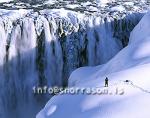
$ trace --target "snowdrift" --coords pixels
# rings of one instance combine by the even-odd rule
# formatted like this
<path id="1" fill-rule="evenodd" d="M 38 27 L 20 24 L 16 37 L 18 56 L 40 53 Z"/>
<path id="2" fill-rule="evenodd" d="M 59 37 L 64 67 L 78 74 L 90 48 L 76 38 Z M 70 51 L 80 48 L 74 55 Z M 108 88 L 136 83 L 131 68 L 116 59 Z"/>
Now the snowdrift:
<path id="1" fill-rule="evenodd" d="M 106 76 L 109 78 L 109 85 L 108 89 L 111 90 L 118 88 L 124 91 L 124 94 L 120 95 L 113 94 L 101 95 L 81 95 L 83 94 L 73 95 L 69 94 L 63 95 L 59 95 L 55 96 L 47 103 L 45 107 L 37 116 L 37 118 L 121 118 L 149 118 L 150 114 L 149 110 L 150 108 L 150 72 L 149 74 L 150 66 L 150 20 L 149 22 L 150 16 L 150 11 L 143 18 L 140 22 L 131 33 L 129 45 L 121 51 L 112 59 L 104 65 L 99 66 L 95 67 L 86 67 L 80 68 L 73 72 L 69 80 L 69 86 L 80 87 L 99 87 L 104 88 L 104 80 Z M 128 83 L 124 81 L 129 80 Z"/>

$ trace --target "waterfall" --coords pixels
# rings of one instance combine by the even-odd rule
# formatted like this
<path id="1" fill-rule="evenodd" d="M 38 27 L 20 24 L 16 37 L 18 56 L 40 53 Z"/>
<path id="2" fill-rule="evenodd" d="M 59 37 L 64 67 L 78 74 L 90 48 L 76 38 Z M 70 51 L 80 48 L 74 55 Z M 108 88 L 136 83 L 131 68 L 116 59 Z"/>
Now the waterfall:
<path id="1" fill-rule="evenodd" d="M 32 12 L 28 13 L 20 18 L 12 19 L 10 15 L 4 19 L 1 15 L 0 20 L 0 81 L 0 107 L 0 117 L 6 118 L 11 116 L 13 118 L 33 117 L 38 111 L 45 102 L 52 96 L 44 95 L 39 97 L 39 95 L 34 95 L 32 89 L 33 86 L 67 86 L 67 80 L 72 71 L 79 67 L 84 66 L 94 66 L 99 64 L 103 64 L 110 60 L 114 56 L 124 47 L 128 44 L 128 40 L 130 33 L 135 26 L 139 21 L 143 15 L 141 14 L 136 14 L 130 15 L 126 17 L 117 19 L 112 17 L 90 16 L 86 15 L 83 17 L 75 13 L 67 13 L 66 12 L 67 16 L 62 16 L 65 14 L 57 14 L 51 13 L 36 12 Z M 30 113 L 24 116 L 20 109 L 24 109 L 24 111 Z"/>

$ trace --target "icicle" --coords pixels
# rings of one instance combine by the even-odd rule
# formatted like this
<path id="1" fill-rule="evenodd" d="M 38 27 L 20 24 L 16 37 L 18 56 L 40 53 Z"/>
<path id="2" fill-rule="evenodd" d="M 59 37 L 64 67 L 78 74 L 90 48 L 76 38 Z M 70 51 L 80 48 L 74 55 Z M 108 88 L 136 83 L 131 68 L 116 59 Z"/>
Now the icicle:
<path id="1" fill-rule="evenodd" d="M 6 42 L 7 38 L 6 33 L 4 27 L 4 25 L 2 19 L 0 19 L 0 65 L 1 67 L 4 63 L 4 58 L 6 54 L 6 45 L 7 43 Z"/>

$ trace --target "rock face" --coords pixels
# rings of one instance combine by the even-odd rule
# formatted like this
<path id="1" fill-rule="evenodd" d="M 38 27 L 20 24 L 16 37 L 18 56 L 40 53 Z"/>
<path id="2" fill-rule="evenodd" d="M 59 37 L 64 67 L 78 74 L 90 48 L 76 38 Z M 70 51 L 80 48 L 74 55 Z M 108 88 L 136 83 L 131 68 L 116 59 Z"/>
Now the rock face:
<path id="1" fill-rule="evenodd" d="M 72 71 L 81 66 L 92 66 L 105 63 L 118 53 L 123 47 L 127 46 L 130 33 L 146 11 L 148 2 L 142 3 L 146 6 L 138 7 L 140 6 L 137 1 L 133 2 L 138 9 L 134 9 L 129 3 L 123 6 L 125 10 L 110 10 L 115 6 L 116 2 L 102 6 L 97 5 L 97 3 L 93 2 L 83 2 L 79 5 L 76 1 L 71 7 L 66 0 L 66 2 L 59 2 L 60 6 L 58 7 L 55 2 L 44 3 L 44 5 L 36 4 L 32 5 L 25 3 L 19 2 L 1 3 L 0 8 L 6 8 L 0 10 L 0 41 L 1 39 L 0 48 L 0 81 L 1 79 L 0 87 L 2 88 L 0 91 L 0 106 L 4 106 L 4 108 L 0 108 L 0 116 L 6 118 L 11 116 L 13 118 L 34 117 L 36 113 L 41 107 L 51 96 L 49 95 L 34 95 L 32 90 L 33 86 L 66 86 L 67 84 L 68 78 Z M 23 110 L 28 109 L 30 114 L 24 115 Z M 122 3 L 118 1 L 118 5 Z M 56 7 L 60 9 L 52 9 Z M 30 115 L 32 116 L 25 116 Z"/>

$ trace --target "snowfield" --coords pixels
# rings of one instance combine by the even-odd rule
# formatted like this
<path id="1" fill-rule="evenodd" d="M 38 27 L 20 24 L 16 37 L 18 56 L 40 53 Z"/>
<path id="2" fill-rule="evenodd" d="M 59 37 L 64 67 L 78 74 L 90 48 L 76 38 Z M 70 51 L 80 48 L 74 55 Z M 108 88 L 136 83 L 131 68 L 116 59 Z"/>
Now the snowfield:
<path id="1" fill-rule="evenodd" d="M 36 118 L 150 118 L 150 111 L 149 113 L 150 106 L 150 74 L 149 69 L 150 71 L 150 29 L 149 31 L 150 25 L 150 11 L 143 18 L 140 22 L 134 29 L 131 34 L 130 39 L 129 45 L 118 53 L 116 56 L 107 63 L 103 65 L 95 67 L 83 67 L 78 69 L 71 74 L 69 81 L 69 86 L 80 87 L 100 87 L 104 90 L 104 80 L 106 76 L 109 78 L 109 85 L 108 89 L 111 90 L 118 88 L 124 91 L 124 95 L 115 95 L 117 94 L 109 95 L 111 94 L 105 95 L 84 95 L 80 94 L 76 95 L 70 95 L 70 94 L 54 96 L 38 114 Z M 125 80 L 129 80 L 129 82 L 125 82 Z"/>

